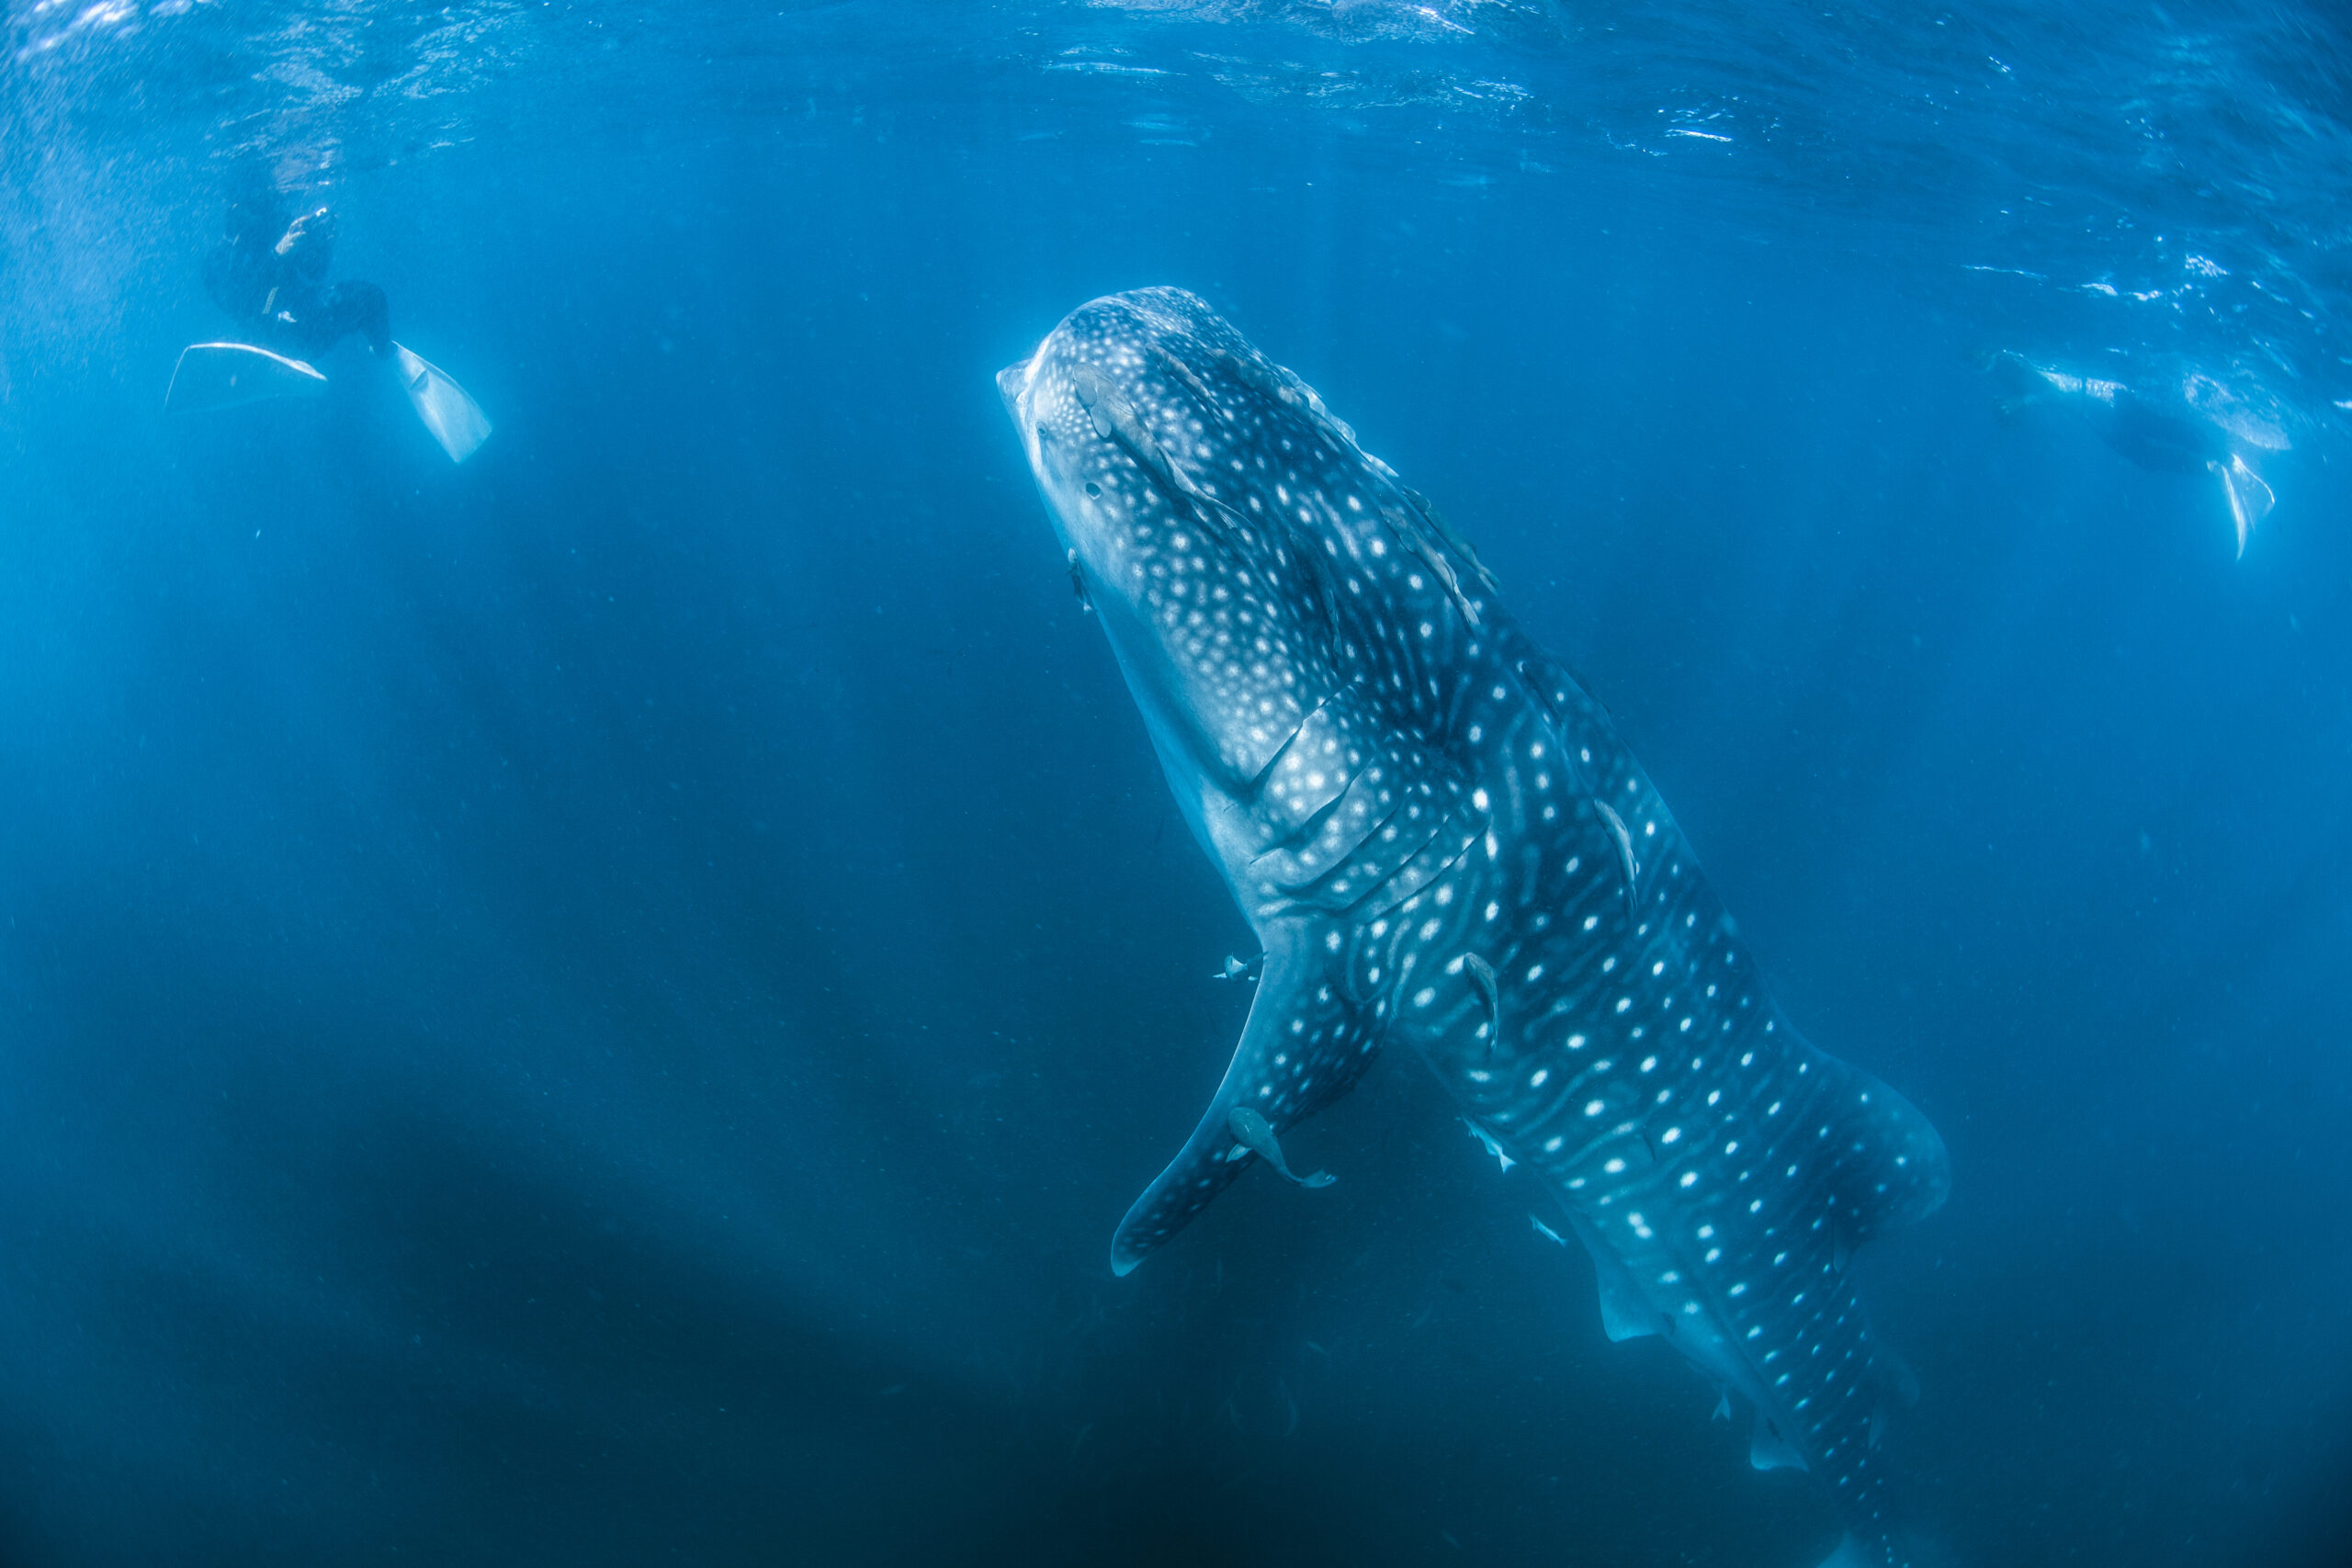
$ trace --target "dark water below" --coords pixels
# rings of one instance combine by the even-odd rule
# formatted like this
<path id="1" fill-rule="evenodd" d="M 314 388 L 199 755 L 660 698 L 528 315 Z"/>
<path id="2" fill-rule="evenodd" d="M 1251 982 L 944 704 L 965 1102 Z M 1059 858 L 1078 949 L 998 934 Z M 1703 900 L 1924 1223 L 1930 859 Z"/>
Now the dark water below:
<path id="1" fill-rule="evenodd" d="M 9 1563 L 639 1562 L 1811 1563 L 1834 1531 L 1803 1477 L 1753 1472 L 1711 1389 L 1658 1343 L 1602 1338 L 1588 1262 L 1532 1235 L 1525 1173 L 1498 1176 L 1418 1064 L 1399 1055 L 1292 1141 L 1329 1191 L 1248 1179 L 1131 1279 L 1109 1274 L 1110 1227 L 1192 1128 L 1248 1005 L 1208 973 L 1251 939 L 1175 813 L 1101 633 L 1077 606 L 991 378 L 1090 296 L 1168 282 L 1206 296 L 1476 539 L 1516 613 L 1609 703 L 1807 1033 L 1902 1089 L 1942 1130 L 1956 1174 L 1948 1209 L 1864 1258 L 1874 1317 L 1925 1389 L 1889 1442 L 1929 1560 L 1962 1564 L 2331 1564 L 2352 1559 L 2352 251 L 2342 211 L 2352 51 L 2327 7 L 1385 4 L 714 7 L 16 3 L 0 106 L 0 1560 Z M 323 358 L 324 397 L 166 419 L 161 398 L 181 345 L 227 334 L 198 277 L 227 191 L 256 176 L 340 214 L 334 272 L 389 290 L 394 333 L 466 383 L 498 429 L 455 468 L 356 343 Z M 2242 557 L 2212 476 L 2139 468 L 2066 415 L 2002 418 L 1987 354 L 2132 386 L 2249 455 L 2278 498 Z"/>

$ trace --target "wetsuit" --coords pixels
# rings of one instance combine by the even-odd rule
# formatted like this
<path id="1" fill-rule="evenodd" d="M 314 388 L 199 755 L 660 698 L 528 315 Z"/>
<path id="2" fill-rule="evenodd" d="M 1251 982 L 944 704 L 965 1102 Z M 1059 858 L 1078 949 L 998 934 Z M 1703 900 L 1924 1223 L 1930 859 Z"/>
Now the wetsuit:
<path id="1" fill-rule="evenodd" d="M 244 209 L 232 209 L 228 234 L 206 260 L 203 281 L 211 299 L 261 345 L 298 356 L 321 355 L 349 333 L 359 333 L 379 357 L 390 353 L 387 299 L 380 287 L 354 279 L 323 285 L 335 235 L 332 215 L 322 209 L 294 220 L 281 234 L 273 232 L 276 225 Z"/>

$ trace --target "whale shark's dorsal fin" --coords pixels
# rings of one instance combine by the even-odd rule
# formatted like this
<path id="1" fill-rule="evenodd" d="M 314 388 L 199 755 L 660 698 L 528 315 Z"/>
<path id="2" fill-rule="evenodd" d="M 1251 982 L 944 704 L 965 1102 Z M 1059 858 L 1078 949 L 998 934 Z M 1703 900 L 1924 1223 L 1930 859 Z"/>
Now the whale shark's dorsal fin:
<path id="1" fill-rule="evenodd" d="M 1850 1251 L 1874 1235 L 1922 1219 L 1943 1204 L 1951 1181 L 1948 1154 L 1935 1128 L 1909 1101 L 1872 1076 L 1804 1045 L 1804 1072 L 1820 1075 L 1822 1089 L 1808 1112 L 1825 1130 L 1820 1140 L 1837 1152 L 1828 1168 L 1834 1255 L 1840 1269 Z M 1777 1028 L 1790 1030 L 1784 1017 L 1774 1019 Z"/>
<path id="2" fill-rule="evenodd" d="M 1123 1276 L 1183 1226 L 1234 1180 L 1247 1162 L 1229 1157 L 1237 1145 L 1232 1112 L 1242 1108 L 1263 1119 L 1270 1142 L 1351 1088 L 1376 1054 L 1378 1019 L 1349 1003 L 1326 962 L 1322 922 L 1299 921 L 1268 937 L 1265 959 L 1247 1024 L 1224 1079 L 1184 1147 L 1129 1210 L 1114 1236 L 1111 1267 Z"/>

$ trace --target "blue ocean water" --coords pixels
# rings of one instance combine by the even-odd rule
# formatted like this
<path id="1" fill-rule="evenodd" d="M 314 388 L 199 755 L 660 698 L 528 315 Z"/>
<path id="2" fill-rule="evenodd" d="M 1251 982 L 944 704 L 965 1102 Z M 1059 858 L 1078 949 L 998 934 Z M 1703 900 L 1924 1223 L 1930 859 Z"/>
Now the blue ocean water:
<path id="1" fill-rule="evenodd" d="M 1837 1529 L 1806 1477 L 1757 1472 L 1709 1387 L 1661 1342 L 1603 1337 L 1589 1261 L 1532 1232 L 1527 1173 L 1500 1174 L 1404 1053 L 1286 1142 L 1339 1184 L 1304 1193 L 1252 1174 L 1128 1279 L 1108 1268 L 1111 1227 L 1193 1129 L 1249 1004 L 1209 974 L 1253 939 L 1176 812 L 1118 671 L 1077 599 L 992 380 L 1077 304 L 1111 290 L 1176 283 L 1208 299 L 1476 541 L 1514 613 L 1610 705 L 1805 1032 L 1916 1101 L 1951 1149 L 1951 1202 L 1860 1258 L 1874 1322 L 1922 1385 L 1886 1438 L 1922 1563 L 2328 1564 L 2352 1560 L 2352 895 L 2351 33 L 2324 6 L 1329 0 L 776 6 L 10 0 L 0 136 L 0 1562 L 1813 1563 Z M 180 348 L 233 334 L 201 278 L 228 197 L 256 184 L 339 217 L 333 276 L 381 284 L 396 336 L 464 382 L 496 431 L 454 466 L 356 340 L 322 355 L 323 396 L 165 415 Z M 2218 475 L 2116 439 L 2095 381 L 2247 461 L 2277 500 L 2244 542 Z"/>

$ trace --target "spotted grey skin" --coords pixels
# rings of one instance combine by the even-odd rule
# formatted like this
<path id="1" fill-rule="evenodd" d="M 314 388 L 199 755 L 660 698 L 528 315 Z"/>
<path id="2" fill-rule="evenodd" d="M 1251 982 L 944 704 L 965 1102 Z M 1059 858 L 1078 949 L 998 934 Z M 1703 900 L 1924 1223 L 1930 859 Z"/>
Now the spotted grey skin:
<path id="1" fill-rule="evenodd" d="M 1255 1110 L 1276 1136 L 1350 1089 L 1385 1043 L 1408 1043 L 1434 1070 L 1476 1130 L 1548 1184 L 1596 1264 L 1609 1336 L 1659 1335 L 1756 1411 L 1755 1464 L 1810 1469 L 1847 1527 L 1840 1561 L 1897 1563 L 1875 1442 L 1880 1415 L 1908 1380 L 1873 1339 L 1846 1266 L 1856 1243 L 1936 1209 L 1950 1182 L 1937 1133 L 1900 1095 L 1801 1040 L 1770 997 L 1673 819 L 1599 705 L 1510 618 L 1471 548 L 1291 376 L 1190 293 L 1157 288 L 1098 299 L 1076 310 L 999 382 L 1058 534 L 1127 679 L 1176 798 L 1267 950 L 1263 976 L 1233 1063 L 1192 1139 L 1120 1224 L 1112 1263 L 1123 1274 L 1189 1222 L 1256 1156 L 1231 1132 L 1236 1107 Z"/>

